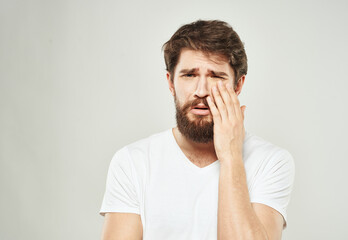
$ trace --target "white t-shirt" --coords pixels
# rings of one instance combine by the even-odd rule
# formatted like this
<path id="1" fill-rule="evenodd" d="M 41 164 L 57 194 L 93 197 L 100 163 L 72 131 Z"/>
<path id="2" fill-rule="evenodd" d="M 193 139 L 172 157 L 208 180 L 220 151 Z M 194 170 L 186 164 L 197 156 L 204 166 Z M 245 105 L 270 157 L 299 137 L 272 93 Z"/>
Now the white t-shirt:
<path id="1" fill-rule="evenodd" d="M 218 186 L 219 182 L 220 163 L 218 159 L 208 166 L 201 168 L 192 163 L 184 154 L 178 145 L 171 128 L 142 139 L 123 147 L 116 152 L 111 161 L 107 176 L 106 189 L 100 213 L 103 217 L 106 212 L 124 212 L 140 214 L 143 227 L 143 240 L 176 240 L 180 239 L 195 240 L 208 240 L 217 239 Z M 283 229 L 287 226 L 287 220 L 286 209 L 289 202 L 294 180 L 295 168 L 293 157 L 288 151 L 246 131 L 243 148 L 243 158 L 247 179 L 247 183 L 251 202 L 263 203 L 277 210 L 283 217 L 285 221 Z"/>

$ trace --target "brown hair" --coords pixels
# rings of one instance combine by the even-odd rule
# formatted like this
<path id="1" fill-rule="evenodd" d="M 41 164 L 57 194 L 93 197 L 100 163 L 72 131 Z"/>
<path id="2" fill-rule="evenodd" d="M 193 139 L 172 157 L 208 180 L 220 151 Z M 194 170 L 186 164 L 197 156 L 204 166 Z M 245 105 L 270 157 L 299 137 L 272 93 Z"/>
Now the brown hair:
<path id="1" fill-rule="evenodd" d="M 197 21 L 181 26 L 167 42 L 162 47 L 164 50 L 164 57 L 166 66 L 166 70 L 170 72 L 171 76 L 171 80 L 173 83 L 175 68 L 177 65 L 180 55 L 182 49 L 185 48 L 202 51 L 206 54 L 217 54 L 227 60 L 234 71 L 235 75 L 235 85 L 236 85 L 241 76 L 247 74 L 247 58 L 244 47 L 244 43 L 240 39 L 238 35 L 228 23 L 217 20 L 197 20 Z"/>

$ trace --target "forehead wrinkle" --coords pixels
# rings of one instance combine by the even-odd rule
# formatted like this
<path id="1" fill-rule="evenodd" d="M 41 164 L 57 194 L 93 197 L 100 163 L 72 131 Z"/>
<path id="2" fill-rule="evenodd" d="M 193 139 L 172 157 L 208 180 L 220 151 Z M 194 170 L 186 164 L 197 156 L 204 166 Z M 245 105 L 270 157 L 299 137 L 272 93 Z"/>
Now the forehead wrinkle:
<path id="1" fill-rule="evenodd" d="M 192 66 L 192 59 L 185 59 L 185 62 L 181 62 L 182 68 L 185 69 L 193 69 L 197 70 L 202 68 L 202 62 L 204 66 L 208 62 L 209 65 L 214 65 L 212 66 L 208 66 L 208 71 L 213 71 L 218 72 L 225 71 L 221 68 L 224 68 L 226 64 L 229 65 L 227 62 L 223 61 L 219 61 L 213 58 L 209 58 L 201 56 L 195 56 L 196 61 L 194 66 Z M 198 59 L 198 64 L 197 62 Z"/>
<path id="2" fill-rule="evenodd" d="M 210 72 L 226 72 L 225 65 L 226 63 L 228 67 L 229 66 L 228 63 L 224 62 L 219 62 L 219 63 L 212 61 L 209 58 L 209 65 L 211 66 L 207 66 L 205 67 L 207 60 L 205 59 L 198 59 L 199 62 L 190 60 L 186 60 L 185 62 L 181 62 L 180 65 L 180 71 L 187 70 L 194 71 L 198 71 L 203 68 L 205 68 Z"/>

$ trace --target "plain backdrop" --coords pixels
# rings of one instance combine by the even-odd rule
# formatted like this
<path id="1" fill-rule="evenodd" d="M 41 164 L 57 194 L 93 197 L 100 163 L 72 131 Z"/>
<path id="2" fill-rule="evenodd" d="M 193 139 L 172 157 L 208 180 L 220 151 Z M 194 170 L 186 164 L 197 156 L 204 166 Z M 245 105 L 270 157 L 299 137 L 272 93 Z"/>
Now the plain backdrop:
<path id="1" fill-rule="evenodd" d="M 245 126 L 247 130 L 289 151 L 295 159 L 296 171 L 294 188 L 288 208 L 288 226 L 283 233 L 283 240 L 306 240 L 347 239 L 347 171 L 348 167 L 347 148 L 347 80 L 348 5 L 346 1 L 205 1 L 199 0 L 171 1 L 59 0 L 1 1 L 0 8 L 0 227 L 0 240 L 35 240 L 100 239 L 103 220 L 99 213 L 105 188 L 107 170 L 113 154 L 121 147 L 140 139 L 175 126 L 175 106 L 166 81 L 162 46 L 181 25 L 200 19 L 218 19 L 226 21 L 237 31 L 245 45 L 249 65 L 249 69 L 240 98 L 241 105 L 246 105 Z"/>

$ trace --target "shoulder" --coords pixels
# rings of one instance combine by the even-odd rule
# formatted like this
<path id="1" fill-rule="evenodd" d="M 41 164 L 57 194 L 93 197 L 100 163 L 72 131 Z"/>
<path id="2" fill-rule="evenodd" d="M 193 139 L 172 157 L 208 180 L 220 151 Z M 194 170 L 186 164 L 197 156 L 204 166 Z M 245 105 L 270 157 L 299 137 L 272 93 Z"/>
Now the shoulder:
<path id="1" fill-rule="evenodd" d="M 133 158 L 144 156 L 148 155 L 154 148 L 162 148 L 162 146 L 166 145 L 168 141 L 170 136 L 169 136 L 171 129 L 167 129 L 153 134 L 144 138 L 138 140 L 132 143 L 125 146 L 123 147 L 127 149 L 127 150 L 130 156 Z"/>
<path id="2" fill-rule="evenodd" d="M 116 164 L 130 165 L 140 172 L 144 171 L 147 167 L 146 166 L 150 157 L 162 151 L 167 146 L 171 139 L 170 140 L 171 129 L 167 129 L 153 134 L 149 136 L 140 139 L 129 144 L 125 145 L 121 148 L 117 150 L 113 157 L 112 163 Z"/>
<path id="3" fill-rule="evenodd" d="M 260 164 L 267 168 L 285 164 L 292 170 L 294 170 L 295 166 L 293 155 L 285 148 L 275 144 L 265 139 L 250 132 L 246 132 L 243 152 L 245 160 L 253 164 Z"/>

